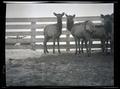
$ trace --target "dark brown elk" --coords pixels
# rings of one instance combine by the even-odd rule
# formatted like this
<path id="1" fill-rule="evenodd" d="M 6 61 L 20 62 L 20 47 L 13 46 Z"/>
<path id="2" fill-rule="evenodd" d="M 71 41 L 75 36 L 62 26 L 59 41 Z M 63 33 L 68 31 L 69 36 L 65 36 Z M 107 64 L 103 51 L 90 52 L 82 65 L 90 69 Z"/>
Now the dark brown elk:
<path id="1" fill-rule="evenodd" d="M 105 43 L 106 37 L 105 30 L 103 26 L 104 25 L 102 25 L 97 26 L 96 24 L 95 29 L 95 31 L 92 35 L 91 37 L 94 39 L 98 39 L 102 42 L 101 43 L 102 52 L 105 53 Z"/>
<path id="2" fill-rule="evenodd" d="M 113 35 L 114 31 L 113 26 L 113 14 L 111 15 L 102 15 L 101 13 L 101 18 L 103 18 L 103 22 L 105 31 L 107 37 L 106 38 L 106 50 L 105 50 L 107 54 L 108 52 L 108 42 L 110 39 L 110 44 L 111 52 L 112 54 L 113 48 Z"/>
<path id="3" fill-rule="evenodd" d="M 65 13 L 59 14 L 53 13 L 57 18 L 57 23 L 55 24 L 47 25 L 44 29 L 44 51 L 45 55 L 47 51 L 48 54 L 47 46 L 48 45 L 46 45 L 49 40 L 52 39 L 53 41 L 53 53 L 55 53 L 55 42 L 57 39 L 58 47 L 58 51 L 60 54 L 59 42 L 60 36 L 62 32 L 62 17 L 64 14 Z"/>
<path id="4" fill-rule="evenodd" d="M 85 41 L 85 44 L 88 56 L 91 56 L 91 43 L 92 45 L 91 40 L 91 35 L 94 31 L 95 26 L 94 25 L 90 20 L 89 22 L 89 20 L 82 23 L 78 23 L 74 24 L 74 21 L 75 15 L 71 16 L 73 15 L 67 15 L 66 13 L 67 21 L 67 28 L 71 33 L 75 40 L 76 51 L 75 54 L 77 54 L 77 49 L 79 46 L 79 54 L 80 52 L 80 41 L 81 39 Z M 87 45 L 87 42 L 89 42 L 89 45 Z"/>

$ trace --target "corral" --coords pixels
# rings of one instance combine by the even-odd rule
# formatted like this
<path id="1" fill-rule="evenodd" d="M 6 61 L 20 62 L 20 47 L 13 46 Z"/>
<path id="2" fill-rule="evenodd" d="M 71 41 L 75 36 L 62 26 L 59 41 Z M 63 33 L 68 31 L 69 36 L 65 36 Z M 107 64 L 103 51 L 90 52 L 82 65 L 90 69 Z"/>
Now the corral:
<path id="1" fill-rule="evenodd" d="M 43 39 L 44 41 L 43 29 L 46 25 L 47 24 L 51 24 L 56 23 L 56 18 L 50 17 L 52 18 L 7 18 L 6 21 L 6 48 L 9 49 L 9 48 L 16 49 L 43 49 Z M 61 49 L 65 49 L 67 51 L 73 50 L 75 48 L 74 43 L 74 39 L 70 33 L 70 32 L 66 30 L 66 18 L 64 17 L 62 21 L 63 21 L 63 25 L 62 34 L 60 37 L 60 47 Z M 94 16 L 92 17 L 76 17 L 75 19 L 75 23 L 78 22 L 82 22 L 88 20 L 94 21 L 93 22 L 96 26 L 97 24 L 97 26 L 102 24 L 101 21 L 102 19 L 98 16 L 99 17 Z M 92 48 L 101 48 L 99 39 L 93 39 L 93 43 Z M 47 45 L 48 45 L 48 49 L 51 49 L 52 47 L 52 40 L 49 41 Z M 17 45 L 16 43 L 20 43 L 22 45 Z"/>
<path id="2" fill-rule="evenodd" d="M 45 85 L 54 86 L 84 86 L 113 86 L 114 84 L 114 73 L 113 75 L 114 67 L 114 61 L 113 56 L 109 55 L 110 56 L 106 56 L 102 55 L 101 51 L 101 47 L 99 39 L 93 39 L 92 52 L 92 56 L 87 58 L 86 54 L 74 55 L 74 49 L 75 47 L 74 40 L 69 31 L 66 30 L 66 18 L 63 18 L 63 25 L 62 34 L 60 38 L 60 46 L 61 54 L 55 53 L 57 54 L 52 54 L 52 52 L 46 55 L 43 52 L 43 42 L 44 38 L 43 33 L 43 29 L 46 24 L 56 23 L 56 18 L 6 18 L 6 70 L 6 80 L 7 86 L 41 86 Z M 75 18 L 75 22 L 82 22 L 86 20 L 90 20 L 94 22 L 96 25 L 100 25 L 102 19 L 99 17 L 94 16 L 92 17 L 77 17 Z M 52 41 L 51 39 L 49 43 L 48 41 L 48 50 L 51 51 L 52 49 Z"/>

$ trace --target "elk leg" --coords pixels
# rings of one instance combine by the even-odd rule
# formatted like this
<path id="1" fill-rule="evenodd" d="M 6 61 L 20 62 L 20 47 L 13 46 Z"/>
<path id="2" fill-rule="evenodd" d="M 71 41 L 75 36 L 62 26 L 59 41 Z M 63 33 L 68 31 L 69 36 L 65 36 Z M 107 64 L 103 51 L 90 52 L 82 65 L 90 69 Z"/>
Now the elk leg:
<path id="1" fill-rule="evenodd" d="M 47 49 L 47 45 L 46 48 L 46 52 L 49 53 Z M 47 42 L 48 42 L 50 38 L 47 38 Z"/>
<path id="2" fill-rule="evenodd" d="M 80 39 L 78 39 L 78 41 L 79 53 L 80 55 Z"/>
<path id="3" fill-rule="evenodd" d="M 83 44 L 84 40 L 82 38 L 81 45 L 81 51 L 83 54 Z"/>
<path id="4" fill-rule="evenodd" d="M 107 56 L 108 50 L 108 38 L 106 41 L 106 51 L 105 52 Z"/>
<path id="5" fill-rule="evenodd" d="M 53 39 L 53 54 L 55 54 L 55 39 Z"/>
<path id="6" fill-rule="evenodd" d="M 89 41 L 89 52 L 88 56 L 91 56 L 91 50 L 92 42 L 90 38 Z"/>
<path id="7" fill-rule="evenodd" d="M 44 52 L 46 55 L 46 52 L 49 53 L 47 49 L 47 45 L 46 45 L 49 39 L 48 37 L 45 37 L 44 42 Z"/>
<path id="8" fill-rule="evenodd" d="M 59 37 L 57 40 L 58 46 L 58 51 L 60 55 L 61 51 L 60 53 L 59 41 Z"/>
<path id="9" fill-rule="evenodd" d="M 88 54 L 88 49 L 87 42 L 85 39 L 85 43 L 86 51 Z"/>
<path id="10" fill-rule="evenodd" d="M 105 40 L 101 40 L 102 51 L 104 54 L 105 50 Z"/>
<path id="11" fill-rule="evenodd" d="M 102 53 L 104 53 L 104 47 L 103 49 L 104 44 L 103 46 L 103 40 L 101 40 L 101 43 Z"/>
<path id="12" fill-rule="evenodd" d="M 45 37 L 44 42 L 44 52 L 46 55 L 46 48 L 47 50 L 46 44 L 47 42 Z"/>
<path id="13" fill-rule="evenodd" d="M 75 56 L 77 53 L 77 39 L 75 37 L 75 43 L 76 47 L 75 45 L 76 49 Z"/>
<path id="14" fill-rule="evenodd" d="M 113 43 L 112 45 L 112 40 L 110 40 L 110 53 L 112 54 L 113 49 L 112 47 Z"/>

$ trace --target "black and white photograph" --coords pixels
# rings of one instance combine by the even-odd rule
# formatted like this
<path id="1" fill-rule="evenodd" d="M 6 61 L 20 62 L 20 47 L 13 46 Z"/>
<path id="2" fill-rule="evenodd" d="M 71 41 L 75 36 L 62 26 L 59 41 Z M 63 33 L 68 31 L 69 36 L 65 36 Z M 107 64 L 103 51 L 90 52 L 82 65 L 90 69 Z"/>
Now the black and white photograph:
<path id="1" fill-rule="evenodd" d="M 6 86 L 65 86 L 107 86 L 114 87 L 114 3 L 110 2 L 111 3 L 91 2 L 71 2 L 53 3 L 38 1 L 34 2 L 10 1 L 6 1 L 5 31 L 5 72 Z"/>

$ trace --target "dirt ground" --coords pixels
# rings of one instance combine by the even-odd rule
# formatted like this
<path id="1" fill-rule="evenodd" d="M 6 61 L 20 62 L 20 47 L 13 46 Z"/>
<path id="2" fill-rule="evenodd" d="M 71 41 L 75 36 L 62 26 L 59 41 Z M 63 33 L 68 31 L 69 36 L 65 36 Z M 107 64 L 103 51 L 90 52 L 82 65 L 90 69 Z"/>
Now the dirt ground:
<path id="1" fill-rule="evenodd" d="M 6 82 L 7 86 L 113 86 L 114 84 L 114 61 L 113 56 L 103 56 L 100 52 L 94 53 L 93 52 L 91 57 L 87 57 L 86 54 L 76 55 L 73 54 L 75 53 L 67 53 L 57 54 L 59 53 L 53 54 L 48 54 L 46 55 L 41 52 L 37 52 L 35 55 L 35 52 L 30 52 L 26 51 L 25 52 L 17 51 L 18 52 L 10 51 L 6 51 Z M 24 54 L 28 55 L 24 57 L 22 55 Z M 29 54 L 27 54 L 25 53 L 27 52 Z"/>

